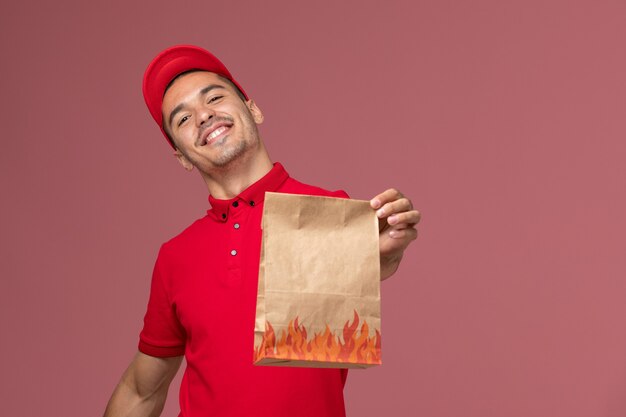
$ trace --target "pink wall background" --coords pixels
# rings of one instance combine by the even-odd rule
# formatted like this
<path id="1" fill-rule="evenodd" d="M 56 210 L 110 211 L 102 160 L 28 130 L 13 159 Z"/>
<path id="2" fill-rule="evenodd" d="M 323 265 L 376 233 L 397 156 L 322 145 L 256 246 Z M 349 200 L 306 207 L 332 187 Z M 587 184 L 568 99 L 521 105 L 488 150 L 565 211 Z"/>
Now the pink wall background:
<path id="1" fill-rule="evenodd" d="M 402 190 L 423 213 L 420 236 L 408 252 L 398 274 L 383 284 L 383 367 L 351 372 L 345 392 L 349 416 L 508 417 L 614 417 L 626 415 L 626 262 L 625 256 L 626 4 L 622 1 L 465 1 L 233 2 L 4 2 L 0 5 L 2 169 L 0 297 L 1 351 L 0 414 L 8 416 L 100 416 L 118 380 L 134 354 L 148 295 L 150 275 L 159 245 L 204 213 L 208 206 L 206 189 L 198 174 L 184 172 L 149 116 L 141 95 L 141 77 L 147 63 L 159 50 L 176 43 L 195 43 L 218 54 L 265 112 L 266 122 L 261 131 L 274 160 L 281 161 L 295 178 L 332 189 L 343 188 L 355 198 L 366 199 L 392 185 Z M 179 374 L 171 389 L 164 416 L 176 416 Z"/>

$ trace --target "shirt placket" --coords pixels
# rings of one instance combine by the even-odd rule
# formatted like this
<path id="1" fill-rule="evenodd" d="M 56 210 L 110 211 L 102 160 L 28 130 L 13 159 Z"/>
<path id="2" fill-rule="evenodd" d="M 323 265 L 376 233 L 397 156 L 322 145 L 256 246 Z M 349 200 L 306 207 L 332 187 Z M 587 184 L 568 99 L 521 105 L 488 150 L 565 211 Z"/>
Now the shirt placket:
<path id="1" fill-rule="evenodd" d="M 223 249 L 227 252 L 226 256 L 228 260 L 227 265 L 228 283 L 237 284 L 241 282 L 242 269 L 245 256 L 244 249 L 244 239 L 245 231 L 243 227 L 246 218 L 248 214 L 245 206 L 243 200 L 237 199 L 231 203 L 229 210 L 229 215 L 225 222 L 229 230 L 228 237 L 229 245 Z"/>

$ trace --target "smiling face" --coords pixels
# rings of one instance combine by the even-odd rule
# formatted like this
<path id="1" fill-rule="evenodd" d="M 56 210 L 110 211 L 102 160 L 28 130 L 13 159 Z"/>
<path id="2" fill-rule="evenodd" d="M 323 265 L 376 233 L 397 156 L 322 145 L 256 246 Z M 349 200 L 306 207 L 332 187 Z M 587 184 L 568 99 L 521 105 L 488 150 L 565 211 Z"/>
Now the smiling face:
<path id="1" fill-rule="evenodd" d="M 218 169 L 222 169 L 235 161 L 251 157 L 262 149 L 257 126 L 264 120 L 260 110 L 252 100 L 245 102 L 240 98 L 235 87 L 226 80 L 214 73 L 203 71 L 196 71 L 179 76 L 170 86 L 164 96 L 162 104 L 163 122 L 165 130 L 170 136 L 177 148 L 175 154 L 183 166 L 190 171 L 195 166 L 202 172 L 208 174 Z"/>

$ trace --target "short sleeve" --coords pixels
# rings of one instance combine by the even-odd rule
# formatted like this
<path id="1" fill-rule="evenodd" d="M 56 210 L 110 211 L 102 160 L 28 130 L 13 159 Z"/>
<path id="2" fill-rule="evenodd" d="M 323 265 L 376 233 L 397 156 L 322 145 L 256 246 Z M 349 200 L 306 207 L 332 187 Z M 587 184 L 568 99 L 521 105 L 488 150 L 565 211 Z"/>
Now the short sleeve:
<path id="1" fill-rule="evenodd" d="M 146 313 L 144 317 L 144 325 L 140 335 L 138 348 L 141 352 L 151 356 L 160 357 L 170 357 L 183 355 L 185 350 L 185 332 L 177 317 L 174 307 L 171 303 L 167 284 L 168 276 L 167 259 L 165 255 L 164 247 L 162 244 L 155 263 L 152 275 L 150 294 Z"/>

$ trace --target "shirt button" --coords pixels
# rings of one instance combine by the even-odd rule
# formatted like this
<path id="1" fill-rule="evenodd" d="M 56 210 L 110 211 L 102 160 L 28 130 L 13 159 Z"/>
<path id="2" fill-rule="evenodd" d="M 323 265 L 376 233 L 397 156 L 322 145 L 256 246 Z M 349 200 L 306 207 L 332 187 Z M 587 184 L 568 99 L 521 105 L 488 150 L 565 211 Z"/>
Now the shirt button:
<path id="1" fill-rule="evenodd" d="M 238 207 L 238 203 L 239 205 L 238 201 L 236 201 L 231 204 L 235 207 Z"/>
<path id="2" fill-rule="evenodd" d="M 237 252 L 236 250 L 231 250 L 231 252 L 230 252 L 232 256 L 234 256 L 238 253 Z"/>
<path id="3" fill-rule="evenodd" d="M 234 226 L 235 229 L 239 229 L 240 226 L 239 223 L 235 223 Z"/>
<path id="4" fill-rule="evenodd" d="M 224 212 L 222 215 L 223 220 L 224 219 L 226 219 L 226 215 Z"/>
<path id="5" fill-rule="evenodd" d="M 254 204 L 254 201 L 250 201 L 250 206 L 254 206 L 255 202 Z"/>

